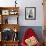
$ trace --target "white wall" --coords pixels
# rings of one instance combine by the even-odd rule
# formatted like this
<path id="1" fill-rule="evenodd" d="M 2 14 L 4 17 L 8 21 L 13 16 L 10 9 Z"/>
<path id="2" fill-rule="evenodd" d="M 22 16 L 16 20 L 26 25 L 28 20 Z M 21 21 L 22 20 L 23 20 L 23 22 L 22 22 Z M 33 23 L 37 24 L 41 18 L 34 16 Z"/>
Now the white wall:
<path id="1" fill-rule="evenodd" d="M 19 19 L 19 24 L 22 26 L 43 26 L 43 11 L 42 0 L 20 0 L 22 1 L 18 0 L 17 0 L 19 8 L 20 8 L 19 11 L 19 16 L 20 14 Z M 25 20 L 25 7 L 36 7 L 36 20 Z M 1 7 L 6 6 L 6 7 L 9 6 L 14 6 L 15 5 L 14 1 L 16 0 L 0 0 L 0 6 L 3 6 Z"/>
<path id="2" fill-rule="evenodd" d="M 23 0 L 25 1 L 21 0 L 20 7 L 20 16 L 19 20 L 20 20 L 20 25 L 25 26 L 25 25 L 28 26 L 42 26 L 43 24 L 43 11 L 42 0 Z M 25 20 L 25 7 L 36 7 L 36 20 Z M 22 19 L 20 19 L 20 18 L 21 18 Z"/>

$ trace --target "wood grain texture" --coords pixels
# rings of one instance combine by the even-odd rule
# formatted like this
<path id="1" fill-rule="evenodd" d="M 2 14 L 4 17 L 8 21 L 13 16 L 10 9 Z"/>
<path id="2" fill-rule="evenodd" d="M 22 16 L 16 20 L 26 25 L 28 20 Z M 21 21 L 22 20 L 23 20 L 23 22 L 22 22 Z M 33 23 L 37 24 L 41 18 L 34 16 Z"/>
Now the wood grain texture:
<path id="1" fill-rule="evenodd" d="M 44 14 L 44 26 L 46 26 L 46 0 L 43 0 L 43 4 Z"/>
<path id="2" fill-rule="evenodd" d="M 16 32 L 18 32 L 20 28 L 20 26 L 19 27 L 18 20 L 17 20 L 17 24 L 8 24 L 8 23 L 3 24 L 3 19 L 5 19 L 5 16 L 14 16 L 15 17 L 15 16 L 18 16 L 19 14 L 18 15 L 19 7 L 0 7 L 0 14 L 1 16 L 0 16 L 1 24 L 0 24 L 0 32 L 2 32 L 3 30 L 7 28 L 10 29 L 15 32 L 15 29 L 16 29 Z M 1 40 L 0 42 L 0 46 L 18 46 L 18 41 L 13 41 L 13 40 L 10 41 L 10 40 L 8 42 L 7 41 L 4 42 L 4 41 Z M 17 12 L 17 14 L 14 14 L 12 15 L 9 13 L 9 15 L 2 15 L 2 10 L 8 10 L 8 11 L 12 11 L 13 10 L 14 12 Z M 14 16 L 14 15 L 16 15 Z"/>
<path id="3" fill-rule="evenodd" d="M 12 29 L 14 31 L 15 28 L 18 32 L 19 31 L 19 27 L 20 27 L 17 23 L 16 25 L 14 24 L 1 24 L 0 27 L 1 31 L 3 31 L 3 29 L 8 28 Z"/>
<path id="4" fill-rule="evenodd" d="M 43 4 L 44 14 L 44 42 L 45 46 L 46 46 L 46 0 L 43 0 Z"/>
<path id="5" fill-rule="evenodd" d="M 3 42 L 5 41 L 2 42 L 1 40 L 0 45 L 1 46 L 18 46 L 18 41 L 13 42 L 15 41 L 7 41 Z"/>

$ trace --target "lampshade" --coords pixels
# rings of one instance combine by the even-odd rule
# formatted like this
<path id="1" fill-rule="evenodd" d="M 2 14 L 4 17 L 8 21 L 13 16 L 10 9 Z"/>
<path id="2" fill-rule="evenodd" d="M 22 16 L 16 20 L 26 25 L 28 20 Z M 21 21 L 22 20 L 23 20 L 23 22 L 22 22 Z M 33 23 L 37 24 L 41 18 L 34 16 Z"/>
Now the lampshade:
<path id="1" fill-rule="evenodd" d="M 17 32 L 17 29 L 15 27 L 14 32 Z"/>

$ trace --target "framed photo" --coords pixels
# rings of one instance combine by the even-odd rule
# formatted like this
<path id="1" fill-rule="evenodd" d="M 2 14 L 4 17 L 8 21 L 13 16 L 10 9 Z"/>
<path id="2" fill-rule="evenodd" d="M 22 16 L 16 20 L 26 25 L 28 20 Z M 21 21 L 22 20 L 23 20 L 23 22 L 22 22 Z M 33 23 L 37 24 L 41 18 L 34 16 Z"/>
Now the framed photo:
<path id="1" fill-rule="evenodd" d="M 9 10 L 2 10 L 2 15 L 9 15 Z"/>
<path id="2" fill-rule="evenodd" d="M 36 20 L 36 7 L 26 7 L 25 10 L 25 19 L 28 20 Z"/>

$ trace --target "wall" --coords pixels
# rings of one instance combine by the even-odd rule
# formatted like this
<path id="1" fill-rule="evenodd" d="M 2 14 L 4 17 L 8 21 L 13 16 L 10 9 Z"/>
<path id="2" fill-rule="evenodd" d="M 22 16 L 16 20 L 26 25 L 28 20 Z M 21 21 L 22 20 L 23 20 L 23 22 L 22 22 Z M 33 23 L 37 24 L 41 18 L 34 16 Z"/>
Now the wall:
<path id="1" fill-rule="evenodd" d="M 43 11 L 42 0 L 23 0 L 25 1 L 21 0 L 20 3 L 21 1 L 20 5 L 21 3 L 20 8 L 21 6 L 20 11 L 20 18 L 19 19 L 22 26 L 43 26 Z M 25 7 L 36 7 L 36 20 L 25 20 Z M 21 21 L 20 19 L 21 17 Z M 41 18 L 41 16 L 42 16 L 42 17 Z"/>
<path id="2" fill-rule="evenodd" d="M 20 26 L 43 26 L 43 11 L 42 0 L 20 0 L 22 1 L 18 0 L 17 0 L 19 8 L 20 8 L 19 11 L 19 16 L 20 14 L 19 18 L 19 22 Z M 36 7 L 36 20 L 25 20 L 25 7 Z M 0 0 L 0 6 L 4 7 L 5 5 L 5 7 L 9 6 L 7 7 L 11 6 L 15 6 L 15 5 L 14 1 L 16 0 L 8 0 L 10 1 L 6 0 Z M 9 20 L 10 20 L 10 19 L 9 18 Z"/>

